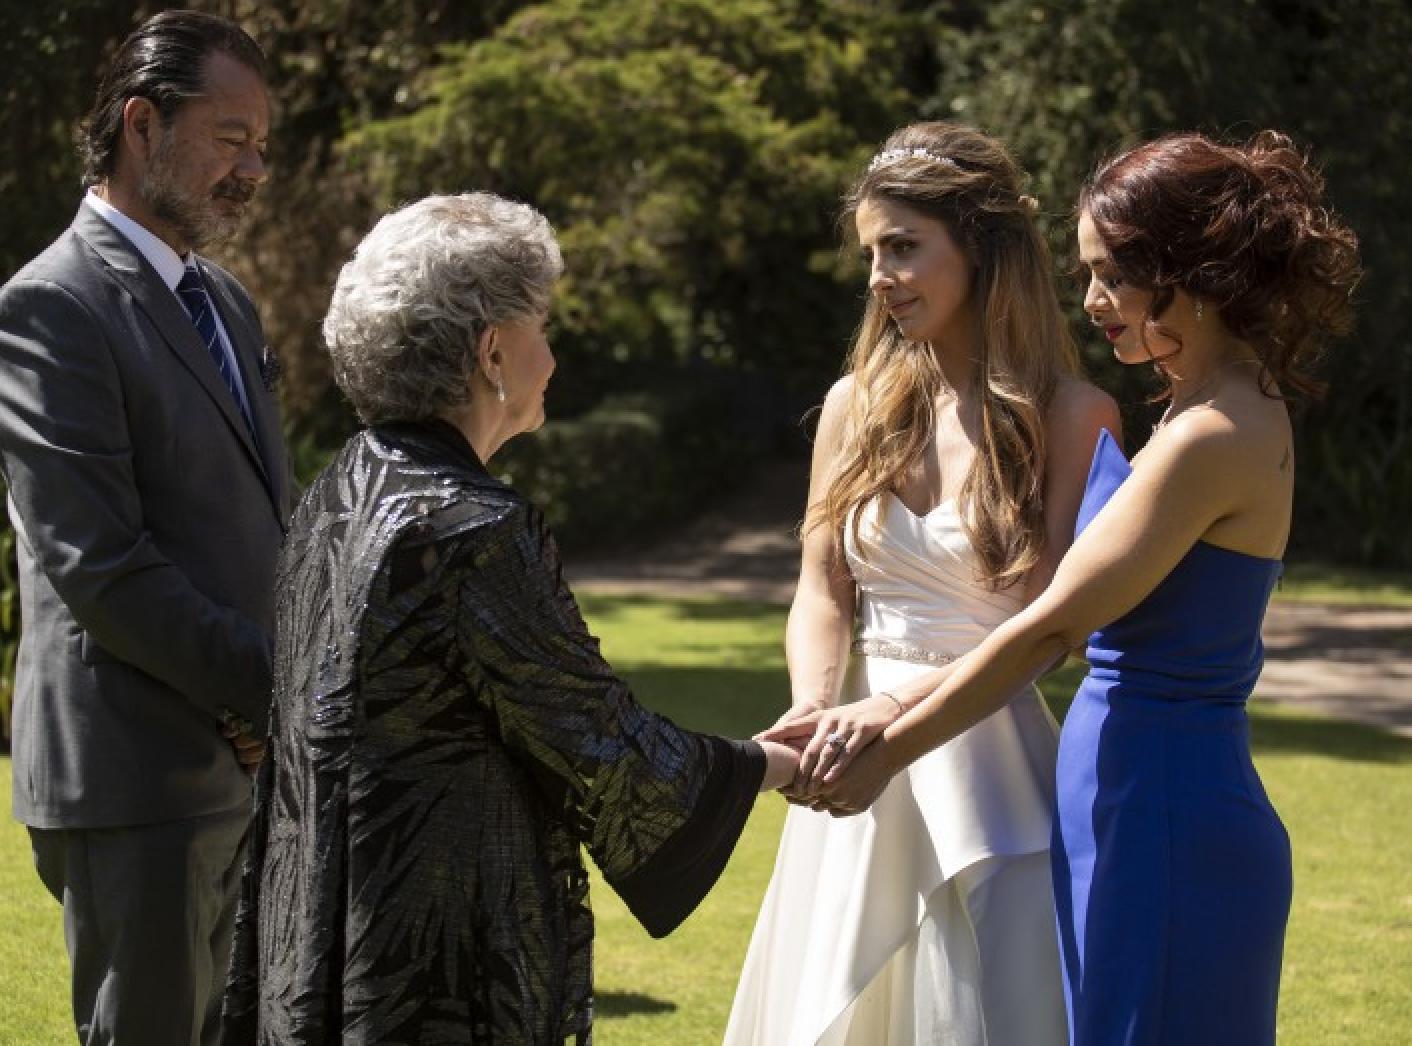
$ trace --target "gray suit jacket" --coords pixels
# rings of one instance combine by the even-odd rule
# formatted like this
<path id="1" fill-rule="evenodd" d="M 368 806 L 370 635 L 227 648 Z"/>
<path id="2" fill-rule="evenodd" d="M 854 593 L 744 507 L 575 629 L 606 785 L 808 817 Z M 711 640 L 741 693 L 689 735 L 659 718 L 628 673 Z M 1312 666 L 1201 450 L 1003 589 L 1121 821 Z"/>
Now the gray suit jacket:
<path id="1" fill-rule="evenodd" d="M 34 827 L 85 828 L 140 824 L 230 810 L 250 802 L 250 783 L 220 732 L 219 716 L 227 708 L 265 731 L 270 695 L 274 564 L 289 513 L 290 487 L 276 404 L 260 379 L 264 338 L 253 304 L 233 277 L 202 258 L 200 263 L 240 362 L 258 439 L 252 436 L 180 302 L 129 240 L 85 206 L 67 232 L 0 290 L 0 456 L 17 540 L 23 628 L 18 660 L 13 723 L 14 813 Z"/>

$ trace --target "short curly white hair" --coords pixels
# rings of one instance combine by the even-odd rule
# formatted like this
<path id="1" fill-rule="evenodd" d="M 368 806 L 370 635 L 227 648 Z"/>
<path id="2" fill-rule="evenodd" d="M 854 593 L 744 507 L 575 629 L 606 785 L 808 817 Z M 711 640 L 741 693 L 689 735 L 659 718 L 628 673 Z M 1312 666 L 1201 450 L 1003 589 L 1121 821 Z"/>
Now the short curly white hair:
<path id="1" fill-rule="evenodd" d="M 429 419 L 469 402 L 469 378 L 476 368 L 475 347 L 485 328 L 545 313 L 564 264 L 549 221 L 533 207 L 484 192 L 428 197 L 384 216 L 367 235 L 340 273 L 322 329 L 337 383 L 365 424 Z"/>

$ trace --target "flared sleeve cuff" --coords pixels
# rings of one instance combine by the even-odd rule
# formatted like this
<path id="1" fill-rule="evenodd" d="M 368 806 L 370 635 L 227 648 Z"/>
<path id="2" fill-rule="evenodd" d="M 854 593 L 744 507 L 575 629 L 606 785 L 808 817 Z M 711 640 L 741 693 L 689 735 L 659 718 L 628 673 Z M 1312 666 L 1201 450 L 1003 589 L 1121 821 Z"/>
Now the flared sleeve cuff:
<path id="1" fill-rule="evenodd" d="M 763 747 L 753 741 L 736 741 L 715 737 L 700 738 L 712 746 L 711 771 L 690 817 L 651 857 L 629 875 L 610 884 L 651 936 L 658 939 L 672 932 L 693 912 L 721 875 L 745 825 L 767 768 Z"/>

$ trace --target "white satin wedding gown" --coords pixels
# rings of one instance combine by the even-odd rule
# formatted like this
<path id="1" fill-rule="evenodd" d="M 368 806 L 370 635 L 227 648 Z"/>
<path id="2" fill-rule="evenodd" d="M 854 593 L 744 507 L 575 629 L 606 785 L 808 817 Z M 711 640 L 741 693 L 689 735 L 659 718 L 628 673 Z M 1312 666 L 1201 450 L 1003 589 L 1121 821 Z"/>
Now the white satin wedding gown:
<path id="1" fill-rule="evenodd" d="M 724 1041 L 726 1046 L 1058 1046 L 1067 1038 L 1048 853 L 1058 729 L 1037 691 L 1028 687 L 1000 711 L 898 774 L 867 813 L 846 819 L 791 806 L 775 866 L 746 958 Z M 920 518 L 887 494 L 859 514 L 860 527 L 850 527 L 844 551 L 860 592 L 859 633 L 842 700 L 854 700 L 889 688 L 965 653 L 1022 605 L 1018 592 L 991 592 L 974 578 L 975 556 L 951 501 Z"/>

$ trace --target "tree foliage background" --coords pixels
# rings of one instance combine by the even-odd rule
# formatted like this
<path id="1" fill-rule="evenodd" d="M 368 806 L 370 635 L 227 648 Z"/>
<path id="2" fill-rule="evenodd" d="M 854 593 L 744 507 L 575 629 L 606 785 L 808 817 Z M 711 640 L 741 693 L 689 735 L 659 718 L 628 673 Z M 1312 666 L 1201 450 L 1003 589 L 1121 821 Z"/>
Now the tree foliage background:
<path id="1" fill-rule="evenodd" d="M 220 252 L 252 290 L 283 363 L 281 395 L 296 459 L 307 475 L 355 425 L 332 384 L 317 329 L 339 266 L 381 211 L 429 192 L 486 188 L 535 203 L 556 223 L 569 267 L 555 311 L 559 365 L 545 431 L 512 446 L 498 464 L 544 506 L 570 547 L 630 539 L 683 518 L 766 455 L 801 447 L 800 417 L 838 373 L 864 285 L 836 217 L 839 195 L 891 127 L 920 117 L 962 119 L 1005 138 L 1029 172 L 1056 255 L 1072 264 L 1072 201 L 1082 178 L 1100 156 L 1166 130 L 1196 128 L 1233 138 L 1276 126 L 1310 147 L 1327 175 L 1332 201 L 1361 235 L 1367 269 L 1357 333 L 1329 354 L 1330 397 L 1303 415 L 1298 428 L 1301 475 L 1291 556 L 1412 567 L 1412 336 L 1408 335 L 1412 218 L 1405 184 L 1412 153 L 1412 9 L 1402 0 L 1103 0 L 480 0 L 192 0 L 191 5 L 240 20 L 267 49 L 276 104 L 270 177 L 246 234 Z M 0 279 L 5 279 L 63 229 L 80 197 L 73 130 L 90 102 L 100 65 L 135 23 L 167 5 L 138 0 L 54 0 L 0 8 Z M 1076 283 L 1060 273 L 1093 376 L 1129 405 L 1134 436 L 1151 420 L 1141 376 L 1118 370 L 1081 321 Z M 18 623 L 10 566 L 0 572 L 0 636 L 12 643 Z"/>

